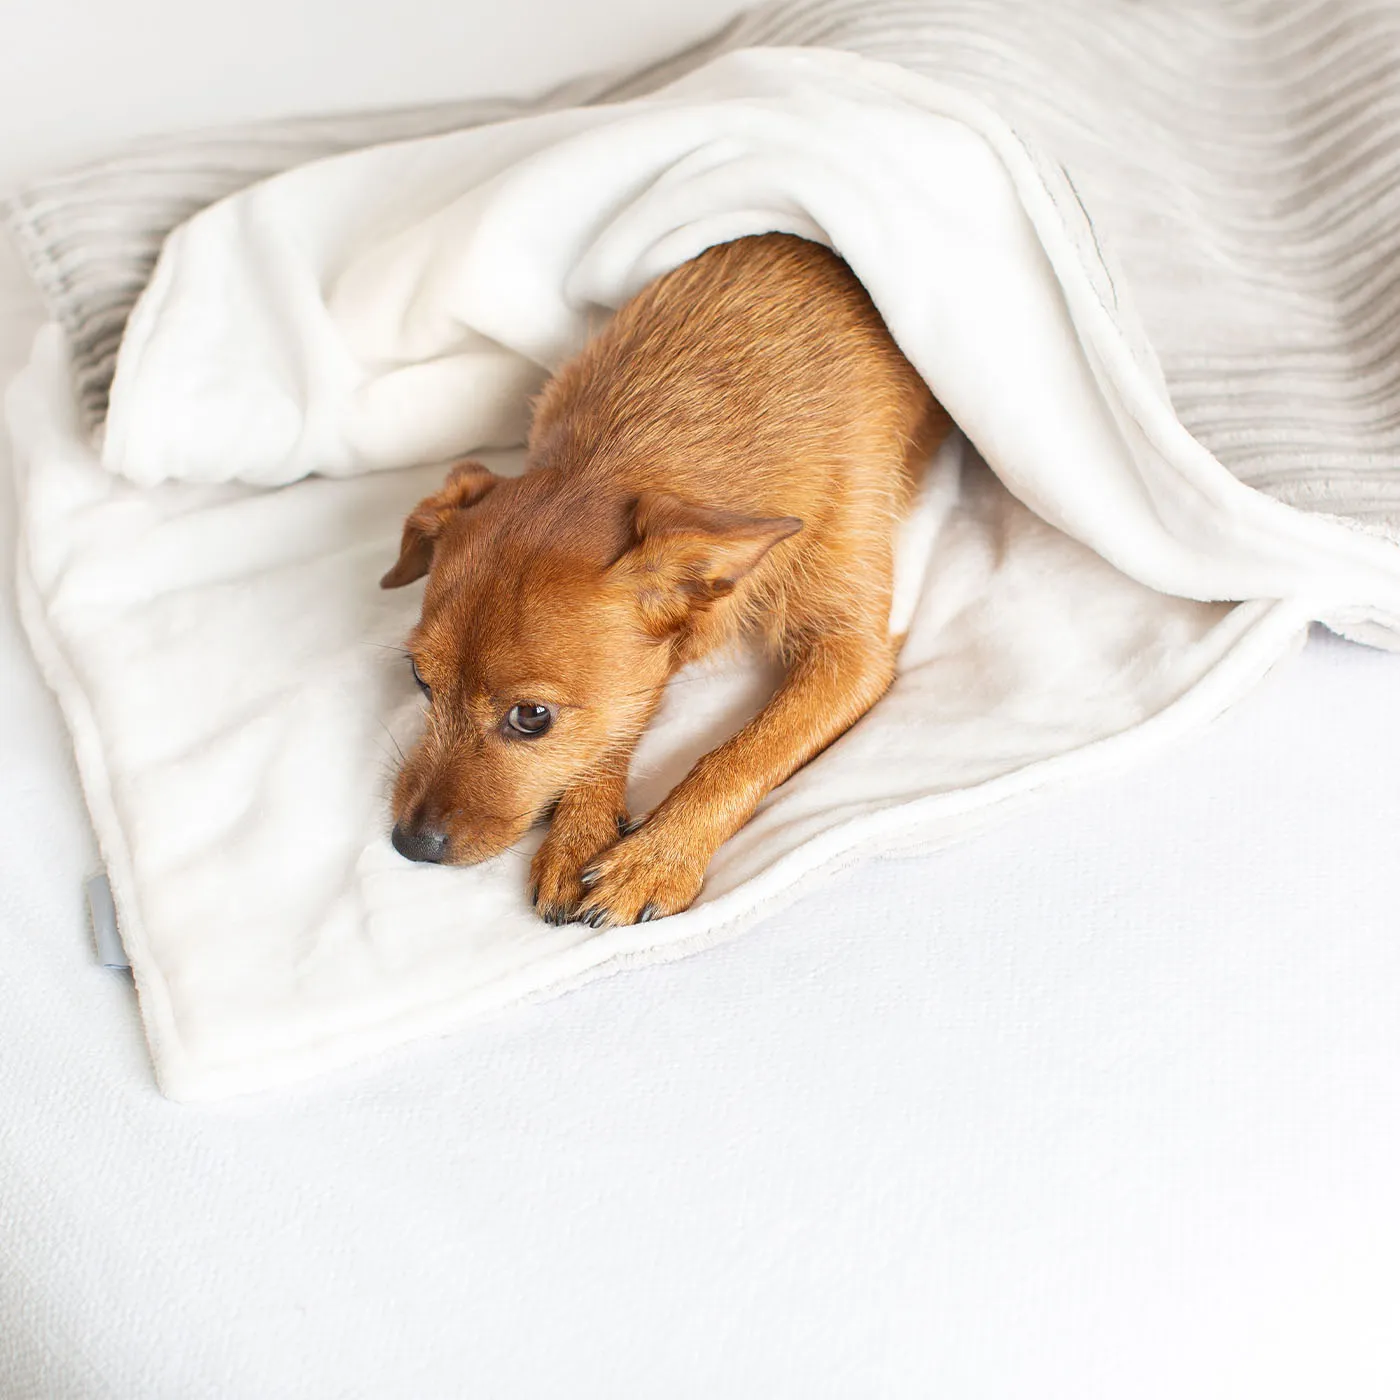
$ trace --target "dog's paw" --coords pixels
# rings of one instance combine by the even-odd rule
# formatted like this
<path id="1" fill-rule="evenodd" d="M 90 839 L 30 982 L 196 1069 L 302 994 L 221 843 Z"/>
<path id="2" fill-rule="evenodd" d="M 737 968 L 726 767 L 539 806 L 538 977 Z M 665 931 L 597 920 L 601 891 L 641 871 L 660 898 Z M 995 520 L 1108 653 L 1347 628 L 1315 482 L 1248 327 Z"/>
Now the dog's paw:
<path id="1" fill-rule="evenodd" d="M 555 814 L 548 834 L 531 863 L 532 902 L 539 916 L 551 924 L 560 925 L 575 921 L 585 892 L 579 877 L 584 868 L 616 841 L 627 824 L 626 814 L 612 811 L 585 812 L 562 807 Z"/>
<path id="2" fill-rule="evenodd" d="M 709 856 L 697 857 L 686 850 L 684 844 L 669 840 L 663 829 L 648 825 L 625 837 L 588 865 L 579 878 L 584 892 L 576 920 L 595 928 L 635 924 L 679 913 L 689 907 L 701 889 Z"/>

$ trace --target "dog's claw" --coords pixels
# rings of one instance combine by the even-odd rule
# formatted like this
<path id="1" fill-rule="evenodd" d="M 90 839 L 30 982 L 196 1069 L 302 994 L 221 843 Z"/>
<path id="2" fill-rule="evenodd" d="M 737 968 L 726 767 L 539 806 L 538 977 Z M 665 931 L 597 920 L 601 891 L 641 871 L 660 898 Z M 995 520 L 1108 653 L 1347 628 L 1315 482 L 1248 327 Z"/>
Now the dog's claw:
<path id="1" fill-rule="evenodd" d="M 602 872 L 596 867 L 592 867 L 581 872 L 578 877 L 579 884 L 585 889 L 589 889 L 599 879 Z"/>
<path id="2" fill-rule="evenodd" d="M 644 814 L 625 820 L 619 818 L 619 830 L 622 837 L 636 833 L 645 823 L 648 817 Z"/>
<path id="3" fill-rule="evenodd" d="M 618 815 L 616 819 L 616 824 L 619 837 L 629 834 L 630 824 L 629 818 L 625 815 Z"/>
<path id="4" fill-rule="evenodd" d="M 639 923 L 649 922 L 658 916 L 659 911 L 654 904 L 649 903 L 642 908 L 638 920 Z"/>

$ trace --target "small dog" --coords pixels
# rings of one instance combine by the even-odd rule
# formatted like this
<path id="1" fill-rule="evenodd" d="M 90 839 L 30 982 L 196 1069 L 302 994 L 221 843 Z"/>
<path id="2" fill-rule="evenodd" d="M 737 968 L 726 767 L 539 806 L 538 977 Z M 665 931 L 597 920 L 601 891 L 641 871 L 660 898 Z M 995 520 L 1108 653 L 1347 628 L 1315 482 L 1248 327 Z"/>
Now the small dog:
<path id="1" fill-rule="evenodd" d="M 412 860 L 472 864 L 504 851 L 547 813 L 551 826 L 532 863 L 535 908 L 549 922 L 624 925 L 681 912 L 696 898 L 715 850 L 747 821 L 763 798 L 857 721 L 890 686 L 898 644 L 889 632 L 896 526 L 911 501 L 917 472 L 949 429 L 949 419 L 895 344 L 865 289 L 838 255 L 810 241 L 774 233 L 715 246 L 643 289 L 544 389 L 535 406 L 524 475 L 500 479 L 479 463 L 463 462 L 406 519 L 399 559 L 381 583 L 394 588 L 428 575 L 421 620 L 408 641 L 414 676 L 429 701 L 425 733 L 402 766 L 393 795 L 395 849 Z M 648 817 L 630 821 L 624 804 L 630 757 L 672 674 L 745 632 L 758 632 L 783 660 L 787 676 L 769 704 L 736 735 L 704 757 Z"/>

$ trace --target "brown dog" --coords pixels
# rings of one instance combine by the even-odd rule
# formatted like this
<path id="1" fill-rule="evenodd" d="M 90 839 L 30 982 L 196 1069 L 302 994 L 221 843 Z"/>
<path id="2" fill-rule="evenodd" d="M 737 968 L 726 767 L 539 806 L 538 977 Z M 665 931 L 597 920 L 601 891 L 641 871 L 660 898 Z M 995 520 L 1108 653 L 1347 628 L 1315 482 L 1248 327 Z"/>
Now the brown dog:
<path id="1" fill-rule="evenodd" d="M 713 854 L 770 792 L 864 715 L 891 683 L 897 649 L 889 630 L 896 523 L 910 502 L 916 471 L 948 429 L 948 419 L 894 343 L 866 291 L 843 261 L 822 246 L 787 235 L 763 235 L 714 247 L 649 286 L 547 384 L 535 408 L 525 475 L 507 480 L 467 461 L 406 520 L 400 558 L 381 583 L 394 588 L 429 574 L 420 622 L 409 640 L 415 676 L 430 700 L 425 733 L 399 772 L 393 799 L 395 847 L 409 859 L 473 864 L 506 849 L 552 809 L 551 827 L 532 864 L 536 908 L 549 921 L 628 924 L 682 911 L 696 898 Z M 646 819 L 629 823 L 624 801 L 630 757 L 672 674 L 747 630 L 759 631 L 788 667 L 772 701 L 740 732 L 705 757 Z"/>

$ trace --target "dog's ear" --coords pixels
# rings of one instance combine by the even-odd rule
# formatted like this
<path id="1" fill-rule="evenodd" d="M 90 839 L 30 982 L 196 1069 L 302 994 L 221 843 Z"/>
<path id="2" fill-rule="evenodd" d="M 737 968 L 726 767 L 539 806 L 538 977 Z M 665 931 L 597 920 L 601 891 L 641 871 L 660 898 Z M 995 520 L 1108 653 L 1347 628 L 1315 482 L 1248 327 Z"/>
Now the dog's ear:
<path id="1" fill-rule="evenodd" d="M 679 624 L 693 607 L 706 606 L 728 595 L 739 581 L 753 569 L 774 545 L 803 528 L 797 517 L 758 517 L 692 504 L 668 493 L 646 492 L 636 502 L 633 521 L 636 543 L 614 566 L 634 582 L 645 609 L 660 628 Z"/>
<path id="2" fill-rule="evenodd" d="M 380 580 L 380 587 L 387 589 L 408 584 L 424 576 L 431 565 L 434 542 L 443 531 L 455 512 L 476 504 L 500 479 L 478 461 L 465 461 L 453 466 L 439 492 L 422 500 L 408 516 L 403 527 L 400 556 L 395 564 Z"/>

